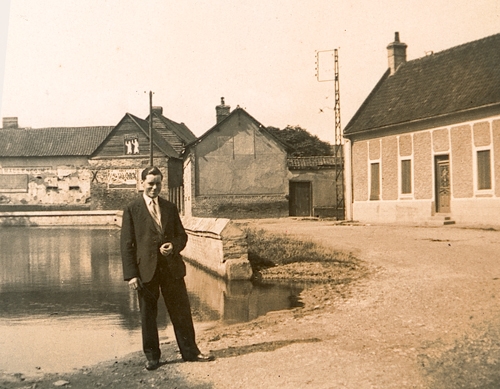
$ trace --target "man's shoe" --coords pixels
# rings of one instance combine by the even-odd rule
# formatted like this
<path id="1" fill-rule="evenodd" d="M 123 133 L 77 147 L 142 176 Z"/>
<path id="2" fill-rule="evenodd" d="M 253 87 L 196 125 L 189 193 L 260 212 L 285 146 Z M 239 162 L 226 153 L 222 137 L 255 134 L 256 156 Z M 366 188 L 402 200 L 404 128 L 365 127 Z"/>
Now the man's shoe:
<path id="1" fill-rule="evenodd" d="M 187 359 L 186 361 L 191 362 L 208 362 L 213 361 L 215 360 L 215 356 L 211 354 L 205 354 L 201 353 L 191 359 Z"/>
<path id="2" fill-rule="evenodd" d="M 146 363 L 145 368 L 150 371 L 155 370 L 160 366 L 159 360 L 157 359 L 153 359 L 155 360 L 148 360 Z"/>

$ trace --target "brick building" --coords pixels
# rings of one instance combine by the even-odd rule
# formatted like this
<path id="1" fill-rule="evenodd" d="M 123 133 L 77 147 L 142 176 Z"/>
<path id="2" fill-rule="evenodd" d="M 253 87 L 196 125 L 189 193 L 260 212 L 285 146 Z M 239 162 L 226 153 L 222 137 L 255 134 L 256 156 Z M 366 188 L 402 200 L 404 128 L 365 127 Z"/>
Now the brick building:
<path id="1" fill-rule="evenodd" d="M 499 223 L 500 213 L 500 34 L 461 45 L 411 61 L 406 60 L 406 44 L 400 42 L 398 32 L 394 41 L 388 47 L 389 68 L 345 128 L 345 132 L 352 161 L 347 168 L 348 188 L 352 188 L 352 219 L 368 222 L 424 222 L 447 217 L 461 223 Z"/>

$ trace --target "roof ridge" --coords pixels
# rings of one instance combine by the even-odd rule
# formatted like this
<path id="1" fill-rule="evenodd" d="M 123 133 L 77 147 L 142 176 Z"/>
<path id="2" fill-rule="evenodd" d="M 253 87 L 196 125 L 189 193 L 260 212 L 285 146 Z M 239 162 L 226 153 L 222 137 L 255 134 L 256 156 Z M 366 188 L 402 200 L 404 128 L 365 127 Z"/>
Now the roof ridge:
<path id="1" fill-rule="evenodd" d="M 410 60 L 405 63 L 409 63 L 418 61 L 425 60 L 438 56 L 449 54 L 449 53 L 465 49 L 473 45 L 476 45 L 485 41 L 490 40 L 497 38 L 500 38 L 500 32 L 489 36 L 472 41 L 463 43 L 452 47 L 435 52 L 432 51 L 432 54 L 427 55 Z"/>

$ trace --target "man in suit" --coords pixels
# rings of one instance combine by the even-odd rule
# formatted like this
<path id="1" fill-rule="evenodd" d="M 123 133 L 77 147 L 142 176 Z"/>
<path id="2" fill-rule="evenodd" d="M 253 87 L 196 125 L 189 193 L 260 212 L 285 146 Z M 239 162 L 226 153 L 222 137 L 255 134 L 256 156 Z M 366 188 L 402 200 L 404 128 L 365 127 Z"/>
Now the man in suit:
<path id="1" fill-rule="evenodd" d="M 196 344 L 190 306 L 184 279 L 186 268 L 180 253 L 187 243 L 187 236 L 175 205 L 159 196 L 163 177 L 161 171 L 156 167 L 148 167 L 142 171 L 141 178 L 144 191 L 142 195 L 124 208 L 121 232 L 121 249 L 124 278 L 128 282 L 131 289 L 137 290 L 141 315 L 143 350 L 147 359 L 146 368 L 151 371 L 158 367 L 161 354 L 157 324 L 157 302 L 161 291 L 165 303 L 173 326 L 176 338 L 183 360 L 188 361 L 213 361 L 213 356 L 202 354 Z"/>

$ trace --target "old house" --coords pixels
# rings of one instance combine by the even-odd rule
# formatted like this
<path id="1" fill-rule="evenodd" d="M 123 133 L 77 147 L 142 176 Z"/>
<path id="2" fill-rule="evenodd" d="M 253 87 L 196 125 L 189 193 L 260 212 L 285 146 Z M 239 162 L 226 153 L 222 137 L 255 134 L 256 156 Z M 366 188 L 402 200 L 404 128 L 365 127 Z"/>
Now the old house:
<path id="1" fill-rule="evenodd" d="M 335 156 L 312 156 L 310 157 L 302 157 L 288 158 L 288 168 L 290 173 L 289 182 L 289 216 L 337 217 L 336 200 L 336 165 Z"/>
<path id="2" fill-rule="evenodd" d="M 284 216 L 288 215 L 288 199 L 287 154 L 283 145 L 267 131 L 265 127 L 239 106 L 231 112 L 229 106 L 223 100 L 216 108 L 216 124 L 198 139 L 188 144 L 184 156 L 184 177 L 186 214 L 203 217 L 215 216 L 220 217 L 233 217 Z"/>
<path id="3" fill-rule="evenodd" d="M 500 34 L 491 36 L 409 61 L 406 57 L 407 44 L 401 43 L 397 32 L 394 40 L 387 48 L 389 68 L 345 128 L 352 163 L 346 177 L 351 180 L 346 186 L 352 189 L 352 219 L 369 222 L 424 222 L 449 218 L 461 223 L 497 223 L 500 219 Z"/>
<path id="4" fill-rule="evenodd" d="M 143 169 L 150 164 L 150 138 L 149 117 L 145 120 L 127 113 L 92 154 L 89 162 L 91 166 L 92 180 L 91 185 L 93 209 L 121 209 L 125 203 L 135 196 L 140 188 L 140 174 Z M 164 176 L 164 196 L 176 203 L 182 212 L 183 200 L 183 169 L 181 153 L 185 145 L 196 138 L 188 128 L 182 123 L 177 123 L 163 116 L 163 111 L 161 107 L 153 107 L 152 114 L 152 134 L 153 164 L 160 168 Z"/>
<path id="5" fill-rule="evenodd" d="M 18 118 L 3 118 L 3 127 L 0 131 L 2 141 L 0 143 L 0 211 L 68 209 L 90 209 L 90 189 L 91 175 L 89 169 L 88 158 L 108 135 L 113 127 L 64 127 L 35 129 L 18 127 Z"/>

